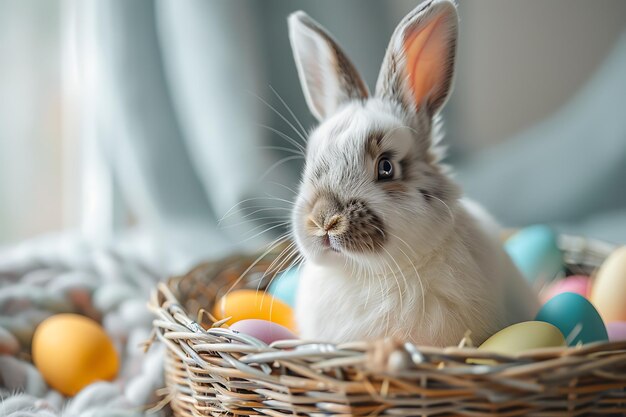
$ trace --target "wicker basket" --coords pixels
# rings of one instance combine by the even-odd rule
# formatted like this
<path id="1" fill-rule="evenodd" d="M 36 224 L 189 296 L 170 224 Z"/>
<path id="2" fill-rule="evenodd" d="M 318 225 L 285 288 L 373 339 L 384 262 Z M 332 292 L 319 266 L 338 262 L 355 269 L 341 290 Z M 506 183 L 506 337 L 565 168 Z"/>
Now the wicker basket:
<path id="1" fill-rule="evenodd" d="M 626 415 L 626 342 L 589 344 L 582 347 L 536 350 L 514 357 L 506 357 L 465 347 L 434 348 L 417 346 L 399 341 L 357 342 L 339 345 L 306 343 L 301 341 L 278 342 L 270 346 L 225 328 L 212 327 L 204 309 L 210 310 L 216 298 L 231 286 L 244 271 L 247 278 L 240 286 L 257 285 L 260 276 L 271 266 L 272 255 L 251 268 L 252 259 L 235 257 L 199 266 L 184 276 L 170 278 L 153 293 L 150 306 L 156 317 L 154 324 L 157 336 L 167 347 L 165 370 L 170 404 L 176 416 L 259 415 L 279 416 L 304 415 L 491 416 L 547 416 Z M 563 235 L 560 240 L 568 270 L 573 273 L 593 273 L 612 249 L 611 245 Z M 470 357 L 491 360 L 490 365 L 467 364 Z"/>

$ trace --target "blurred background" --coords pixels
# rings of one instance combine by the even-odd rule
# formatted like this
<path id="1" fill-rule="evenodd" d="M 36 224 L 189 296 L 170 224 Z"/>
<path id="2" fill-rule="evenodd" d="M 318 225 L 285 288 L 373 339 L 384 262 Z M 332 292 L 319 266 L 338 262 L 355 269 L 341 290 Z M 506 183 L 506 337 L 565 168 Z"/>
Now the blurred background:
<path id="1" fill-rule="evenodd" d="M 301 141 L 297 129 L 314 127 L 301 91 L 287 38 L 286 15 L 301 8 L 329 29 L 353 60 L 370 86 L 374 85 L 384 51 L 396 23 L 420 1 L 337 0 L 124 1 L 66 0 L 60 1 L 0 0 L 0 247 L 46 234 L 74 233 L 92 242 L 131 241 L 176 270 L 204 258 L 221 256 L 233 250 L 258 249 L 260 243 L 283 232 L 302 163 L 293 152 L 293 141 Z M 459 1 L 461 21 L 455 92 L 445 111 L 449 161 L 469 196 L 484 204 L 506 227 L 548 222 L 561 231 L 626 243 L 626 2 L 619 0 L 555 0 L 548 2 L 503 2 L 496 0 Z"/>

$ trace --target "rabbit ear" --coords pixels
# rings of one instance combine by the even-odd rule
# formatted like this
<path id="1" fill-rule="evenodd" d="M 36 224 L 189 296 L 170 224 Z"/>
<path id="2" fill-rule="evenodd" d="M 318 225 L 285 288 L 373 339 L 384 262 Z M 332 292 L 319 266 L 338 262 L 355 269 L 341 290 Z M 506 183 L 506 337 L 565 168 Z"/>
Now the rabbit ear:
<path id="1" fill-rule="evenodd" d="M 304 12 L 299 11 L 289 15 L 288 22 L 290 39 L 298 73 L 307 103 L 312 114 L 320 121 L 330 116 L 343 104 L 354 99 L 366 99 L 369 93 L 367 88 L 354 66 L 328 32 Z"/>
<path id="2" fill-rule="evenodd" d="M 458 30 L 458 17 L 455 4 L 448 0 L 431 0 L 421 4 L 404 18 L 394 31 L 383 62 L 376 89 L 376 94 L 381 97 L 398 101 L 410 112 L 425 109 L 432 117 L 443 107 L 450 93 L 453 80 Z"/>

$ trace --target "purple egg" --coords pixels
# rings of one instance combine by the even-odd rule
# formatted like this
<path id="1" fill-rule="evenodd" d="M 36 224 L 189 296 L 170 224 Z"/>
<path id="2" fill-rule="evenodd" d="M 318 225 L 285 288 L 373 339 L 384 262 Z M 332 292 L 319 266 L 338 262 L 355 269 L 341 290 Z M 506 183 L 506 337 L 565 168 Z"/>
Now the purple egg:
<path id="1" fill-rule="evenodd" d="M 618 321 L 616 322 L 611 322 L 606 325 L 607 331 L 609 337 L 609 341 L 626 341 L 626 321 Z"/>
<path id="2" fill-rule="evenodd" d="M 273 342 L 280 340 L 299 339 L 292 331 L 281 325 L 269 321 L 257 319 L 247 319 L 236 322 L 230 326 L 231 330 L 254 337 L 264 342 L 269 345 Z"/>

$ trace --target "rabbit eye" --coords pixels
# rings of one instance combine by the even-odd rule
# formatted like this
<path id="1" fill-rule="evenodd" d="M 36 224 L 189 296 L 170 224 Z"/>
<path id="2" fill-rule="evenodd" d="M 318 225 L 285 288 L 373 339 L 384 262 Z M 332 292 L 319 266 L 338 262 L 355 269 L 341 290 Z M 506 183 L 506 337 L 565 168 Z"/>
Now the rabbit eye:
<path id="1" fill-rule="evenodd" d="M 393 178 L 394 174 L 394 170 L 393 163 L 387 158 L 384 157 L 379 159 L 378 163 L 377 174 L 377 180 L 389 180 Z"/>

